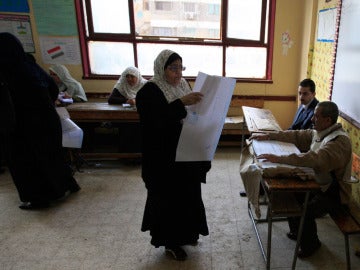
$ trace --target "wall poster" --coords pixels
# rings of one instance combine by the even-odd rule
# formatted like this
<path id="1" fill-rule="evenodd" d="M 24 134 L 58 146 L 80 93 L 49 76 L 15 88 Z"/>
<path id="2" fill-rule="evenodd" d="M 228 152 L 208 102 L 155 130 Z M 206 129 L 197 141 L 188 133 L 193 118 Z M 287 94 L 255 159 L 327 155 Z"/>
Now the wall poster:
<path id="1" fill-rule="evenodd" d="M 34 53 L 35 51 L 35 47 L 32 34 L 30 22 L 30 17 L 27 15 L 10 15 L 0 14 L 0 32 L 8 32 L 12 34 L 18 38 L 22 44 L 24 48 L 25 52 Z"/>

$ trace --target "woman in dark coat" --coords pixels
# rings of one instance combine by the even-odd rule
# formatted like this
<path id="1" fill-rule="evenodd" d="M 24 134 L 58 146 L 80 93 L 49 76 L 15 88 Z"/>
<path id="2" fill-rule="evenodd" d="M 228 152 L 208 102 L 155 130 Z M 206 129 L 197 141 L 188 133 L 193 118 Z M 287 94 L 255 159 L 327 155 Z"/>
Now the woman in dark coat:
<path id="1" fill-rule="evenodd" d="M 58 89 L 55 83 L 45 71 L 27 56 L 19 40 L 10 33 L 0 33 L 0 71 L 9 91 L 14 110 L 16 123 L 11 135 L 6 143 L 7 149 L 5 154 L 10 172 L 22 203 L 19 207 L 23 209 L 31 209 L 47 207 L 53 201 L 65 196 L 67 192 L 77 192 L 80 188 L 72 175 L 71 168 L 65 163 L 62 146 L 62 133 L 60 120 L 55 108 L 55 101 L 58 95 Z"/>
<path id="2" fill-rule="evenodd" d="M 168 50 L 164 50 L 157 57 L 154 64 L 154 77 L 140 89 L 136 97 L 137 110 L 140 116 L 140 123 L 142 131 L 142 175 L 147 191 L 147 197 L 142 226 L 142 231 L 149 231 L 152 237 L 151 244 L 156 247 L 165 246 L 165 250 L 177 260 L 183 260 L 188 256 L 181 246 L 191 244 L 196 244 L 200 234 L 208 236 L 208 230 L 204 206 L 201 195 L 201 183 L 206 181 L 206 174 L 211 166 L 210 162 L 175 162 L 176 150 L 182 127 L 182 121 L 187 115 L 186 106 L 198 103 L 202 97 L 201 93 L 192 92 L 188 83 L 182 77 L 182 58 L 175 52 Z"/>

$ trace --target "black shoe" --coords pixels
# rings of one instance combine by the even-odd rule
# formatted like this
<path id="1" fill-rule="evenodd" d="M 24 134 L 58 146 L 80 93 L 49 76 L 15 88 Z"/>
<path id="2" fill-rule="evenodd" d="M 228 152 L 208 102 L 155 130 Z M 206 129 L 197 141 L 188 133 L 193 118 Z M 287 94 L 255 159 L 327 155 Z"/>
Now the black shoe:
<path id="1" fill-rule="evenodd" d="M 81 189 L 79 185 L 77 184 L 73 184 L 69 189 L 70 193 L 75 193 L 79 191 Z"/>
<path id="2" fill-rule="evenodd" d="M 306 258 L 311 256 L 321 247 L 321 243 L 318 239 L 316 243 L 313 247 L 306 249 L 301 249 L 301 247 L 298 253 L 298 257 L 301 258 Z"/>
<path id="3" fill-rule="evenodd" d="M 289 232 L 286 234 L 289 239 L 296 241 L 297 239 L 297 234 L 292 232 Z"/>
<path id="4" fill-rule="evenodd" d="M 191 242 L 187 245 L 196 246 L 198 245 L 198 240 L 197 240 L 193 242 Z"/>
<path id="5" fill-rule="evenodd" d="M 49 202 L 24 202 L 18 207 L 21 209 L 26 210 L 30 210 L 41 209 L 48 208 L 50 206 Z"/>
<path id="6" fill-rule="evenodd" d="M 240 196 L 242 197 L 246 197 L 247 195 L 245 191 L 240 191 Z"/>
<path id="7" fill-rule="evenodd" d="M 187 258 L 187 255 L 185 251 L 179 246 L 171 246 L 173 247 L 166 246 L 165 249 L 166 253 L 172 255 L 175 260 L 183 261 L 184 260 Z"/>

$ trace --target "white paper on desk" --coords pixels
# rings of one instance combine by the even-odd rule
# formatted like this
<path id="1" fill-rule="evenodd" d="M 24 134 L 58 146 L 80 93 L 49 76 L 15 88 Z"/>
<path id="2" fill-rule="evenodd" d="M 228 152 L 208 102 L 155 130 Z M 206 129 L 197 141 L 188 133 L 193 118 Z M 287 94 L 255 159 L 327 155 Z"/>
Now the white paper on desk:
<path id="1" fill-rule="evenodd" d="M 68 104 L 72 104 L 73 103 L 73 99 L 71 98 L 64 98 L 64 94 L 62 93 L 61 92 L 58 96 L 58 100 L 62 103 Z"/>
<path id="2" fill-rule="evenodd" d="M 297 176 L 305 180 L 307 180 L 314 177 L 315 173 L 313 169 L 308 167 L 295 166 L 286 164 L 274 163 L 266 161 L 258 160 L 257 165 L 262 169 L 263 173 L 269 177 L 277 176 L 278 175 Z M 298 154 L 300 153 L 299 149 L 295 145 L 291 143 L 277 141 L 271 140 L 261 141 L 257 140 L 253 140 L 252 143 L 253 149 L 256 156 L 263 154 L 285 155 L 294 154 L 292 153 Z"/>
<path id="3" fill-rule="evenodd" d="M 286 142 L 282 142 L 273 140 L 252 140 L 252 145 L 255 155 L 258 156 L 262 154 L 266 154 L 283 155 L 287 155 L 295 153 L 296 154 L 300 154 L 299 150 L 294 144 Z"/>
<path id="4" fill-rule="evenodd" d="M 275 123 L 274 119 L 269 119 L 256 117 L 252 119 L 257 128 L 257 129 L 267 131 L 273 131 L 280 130 L 280 128 L 276 122 Z"/>
<path id="5" fill-rule="evenodd" d="M 225 119 L 234 89 L 236 81 L 235 79 L 217 76 L 211 76 L 201 72 L 200 71 L 195 82 L 194 91 L 202 92 L 204 96 L 201 102 L 194 106 L 190 106 L 187 108 L 188 112 L 187 116 L 184 120 L 182 131 L 180 136 L 176 154 L 176 161 L 210 161 L 213 159 L 225 120 Z"/>
<path id="6" fill-rule="evenodd" d="M 73 121 L 68 118 L 66 119 L 61 119 L 62 133 L 62 143 L 63 147 L 74 148 L 81 148 L 83 139 L 83 133 L 82 129 L 77 126 Z"/>
<path id="7" fill-rule="evenodd" d="M 281 128 L 274 117 L 271 111 L 267 109 L 255 108 L 254 107 L 242 106 L 242 108 L 244 115 L 245 120 L 250 132 L 265 131 L 277 131 L 282 130 Z"/>
<path id="8" fill-rule="evenodd" d="M 257 163 L 258 167 L 262 169 L 262 175 L 266 177 L 298 177 L 303 180 L 306 180 L 315 179 L 315 173 L 313 169 L 308 167 L 295 166 L 286 164 L 275 163 L 260 161 L 258 162 Z"/>

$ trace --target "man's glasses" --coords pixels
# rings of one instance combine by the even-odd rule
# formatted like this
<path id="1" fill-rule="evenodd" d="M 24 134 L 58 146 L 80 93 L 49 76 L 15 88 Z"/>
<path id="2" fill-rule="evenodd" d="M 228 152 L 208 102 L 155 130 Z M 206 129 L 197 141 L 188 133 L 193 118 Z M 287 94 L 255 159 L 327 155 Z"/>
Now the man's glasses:
<path id="1" fill-rule="evenodd" d="M 187 67 L 175 65 L 170 65 L 167 67 L 170 71 L 175 72 L 180 71 L 184 71 L 186 68 Z"/>

